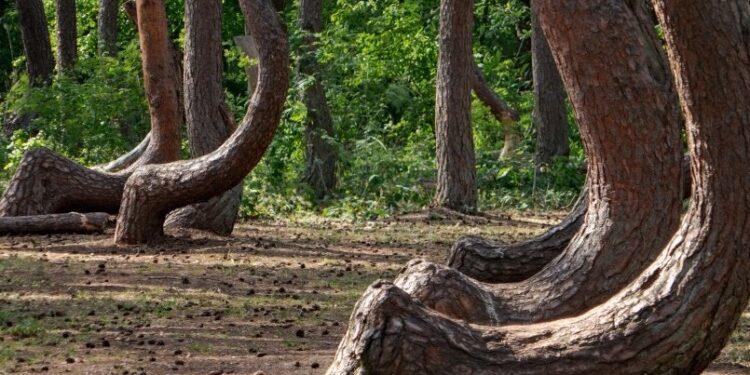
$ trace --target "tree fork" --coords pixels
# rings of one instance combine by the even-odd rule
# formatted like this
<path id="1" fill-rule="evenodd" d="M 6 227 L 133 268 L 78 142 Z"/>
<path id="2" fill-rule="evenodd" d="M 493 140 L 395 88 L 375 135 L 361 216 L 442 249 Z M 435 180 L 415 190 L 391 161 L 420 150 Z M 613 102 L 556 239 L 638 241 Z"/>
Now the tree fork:
<path id="1" fill-rule="evenodd" d="M 177 208 L 207 200 L 235 186 L 256 166 L 271 141 L 280 120 L 288 86 L 289 64 L 287 41 L 278 16 L 268 0 L 242 0 L 240 4 L 250 27 L 251 34 L 257 42 L 260 58 L 259 85 L 252 98 L 245 118 L 236 132 L 218 149 L 200 158 L 167 164 L 145 166 L 135 171 L 126 184 L 114 240 L 118 243 L 142 243 L 154 240 L 163 235 L 163 224 L 167 214 Z"/>
<path id="2" fill-rule="evenodd" d="M 665 32 L 671 60 L 686 114 L 694 184 L 691 205 L 674 237 L 650 266 L 612 299 L 578 316 L 536 324 L 500 327 L 472 325 L 447 318 L 413 300 L 408 294 L 391 284 L 380 282 L 372 286 L 356 306 L 349 329 L 329 370 L 328 375 L 381 374 L 547 374 L 642 373 L 700 374 L 720 352 L 737 323 L 750 297 L 750 255 L 746 252 L 750 237 L 750 171 L 736 169 L 737 163 L 750 163 L 750 154 L 741 151 L 750 148 L 750 121 L 745 115 L 750 108 L 750 62 L 747 36 L 737 19 L 750 19 L 750 3 L 733 0 L 731 5 L 720 1 L 689 2 L 656 0 L 657 10 Z M 565 59 L 564 27 L 555 27 L 563 15 L 579 20 L 624 13 L 621 4 L 600 1 L 595 8 L 577 7 L 566 2 L 544 0 L 538 10 L 554 52 Z M 597 8 L 596 17 L 586 12 Z M 708 58 L 720 54 L 722 59 Z"/>

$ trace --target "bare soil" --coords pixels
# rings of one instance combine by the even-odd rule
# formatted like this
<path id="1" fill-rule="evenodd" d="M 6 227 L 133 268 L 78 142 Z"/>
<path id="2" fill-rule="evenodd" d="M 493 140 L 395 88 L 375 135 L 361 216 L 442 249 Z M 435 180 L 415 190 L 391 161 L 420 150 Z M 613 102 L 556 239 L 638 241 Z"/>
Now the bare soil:
<path id="1" fill-rule="evenodd" d="M 111 242 L 111 233 L 97 236 L 67 235 L 0 237 L 0 374 L 256 374 L 323 374 L 345 329 L 351 308 L 367 286 L 377 279 L 392 279 L 409 259 L 420 257 L 443 263 L 453 241 L 462 234 L 487 235 L 507 242 L 531 237 L 562 218 L 562 214 L 485 215 L 477 220 L 438 211 L 405 215 L 391 220 L 361 223 L 321 220 L 297 221 L 254 221 L 240 225 L 231 239 L 198 233 L 177 233 L 175 238 L 152 247 L 116 247 Z M 750 374 L 750 314 L 746 314 L 727 348 L 707 374 Z"/>

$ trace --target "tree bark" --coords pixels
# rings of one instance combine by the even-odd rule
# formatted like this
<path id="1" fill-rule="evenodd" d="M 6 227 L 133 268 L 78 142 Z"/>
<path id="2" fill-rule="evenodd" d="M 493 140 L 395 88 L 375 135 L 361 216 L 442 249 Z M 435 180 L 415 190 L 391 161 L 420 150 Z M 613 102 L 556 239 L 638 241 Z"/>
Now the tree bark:
<path id="1" fill-rule="evenodd" d="M 87 214 L 73 213 L 36 216 L 6 217 L 0 217 L 0 235 L 17 234 L 59 233 L 101 233 L 105 231 L 110 222 L 110 215 L 107 213 L 91 213 Z"/>
<path id="2" fill-rule="evenodd" d="M 536 13 L 532 11 L 532 64 L 535 101 L 533 119 L 537 136 L 536 162 L 540 165 L 553 163 L 555 157 L 568 155 L 570 150 L 568 137 L 569 131 L 566 103 L 566 92 L 556 64 Z M 535 6 L 534 1 L 531 2 L 531 7 Z"/>
<path id="3" fill-rule="evenodd" d="M 113 56 L 117 56 L 118 52 L 118 47 L 117 43 L 118 35 L 118 18 L 119 0 L 99 0 L 99 12 L 97 20 L 98 40 L 98 44 L 99 54 Z"/>
<path id="4" fill-rule="evenodd" d="M 65 71 L 73 68 L 77 59 L 77 30 L 76 7 L 75 0 L 56 0 L 57 38 L 57 57 L 58 71 Z"/>
<path id="5" fill-rule="evenodd" d="M 462 212 L 474 212 L 477 207 L 476 165 L 471 118 L 471 91 L 474 80 L 471 35 L 473 24 L 473 0 L 441 0 L 440 12 L 439 53 L 437 80 L 436 117 L 437 190 L 433 204 L 438 207 L 443 207 Z"/>
<path id="6" fill-rule="evenodd" d="M 129 167 L 142 157 L 149 145 L 151 135 L 149 132 L 141 142 L 128 152 L 116 159 L 106 164 L 96 166 L 91 169 L 104 172 L 112 173 L 120 171 Z"/>
<path id="7" fill-rule="evenodd" d="M 26 58 L 26 65 L 29 78 L 30 84 L 34 86 L 45 85 L 49 83 L 53 72 L 55 64 L 49 38 L 49 30 L 42 0 L 16 0 L 23 44 Z"/>
<path id="8" fill-rule="evenodd" d="M 220 147 L 235 129 L 236 124 L 224 101 L 223 76 L 223 49 L 221 36 L 222 14 L 221 0 L 213 0 L 200 3 L 186 1 L 186 36 L 184 78 L 185 112 L 191 155 L 195 158 L 205 155 Z M 183 208 L 170 213 L 165 223 L 166 227 L 201 229 L 224 235 L 231 234 L 237 217 L 242 195 L 242 183 L 224 193 L 205 202 Z"/>
<path id="9" fill-rule="evenodd" d="M 125 184 L 129 175 L 140 165 L 169 162 L 179 159 L 180 135 L 179 131 L 181 116 L 176 98 L 175 75 L 173 70 L 170 74 L 172 56 L 169 50 L 165 49 L 166 33 L 166 21 L 165 14 L 163 2 L 145 0 L 142 6 L 147 12 L 145 17 L 139 18 L 145 89 L 148 97 L 152 123 L 152 131 L 148 145 L 139 160 L 129 167 L 116 173 L 106 173 L 87 168 L 43 148 L 30 151 L 26 153 L 0 202 L 0 216 L 25 216 L 55 214 L 73 211 L 80 212 L 98 212 L 117 213 Z"/>
<path id="10" fill-rule="evenodd" d="M 477 306 L 492 306 L 473 311 L 477 321 L 500 323 L 540 321 L 572 315 L 601 303 L 639 275 L 656 256 L 674 232 L 679 222 L 682 204 L 682 143 L 680 139 L 681 121 L 676 93 L 652 21 L 644 19 L 641 1 L 626 7 L 627 15 L 623 21 L 617 23 L 596 13 L 607 26 L 588 25 L 612 35 L 606 43 L 590 30 L 566 45 L 572 59 L 557 58 L 577 113 L 583 142 L 588 156 L 588 190 L 589 202 L 583 227 L 562 254 L 554 259 L 538 273 L 523 282 L 511 284 L 482 285 L 453 270 L 419 264 L 404 281 L 416 288 L 408 290 L 429 305 L 451 316 L 465 311 L 468 300 Z M 481 300 L 462 294 L 467 290 L 481 290 Z M 558 19 L 554 27 L 568 27 L 568 23 Z"/>
<path id="11" fill-rule="evenodd" d="M 304 90 L 303 101 L 307 109 L 307 117 L 305 121 L 306 166 L 304 180 L 312 189 L 316 199 L 323 199 L 334 191 L 336 184 L 336 173 L 337 151 L 335 146 L 332 142 L 335 136 L 333 122 L 323 86 L 320 66 L 317 60 L 317 36 L 322 30 L 323 0 L 300 0 L 299 27 L 305 34 L 299 62 L 299 72 L 302 77 L 312 77 L 312 83 Z"/>
<path id="12" fill-rule="evenodd" d="M 355 308 L 351 324 L 328 374 L 495 374 L 588 374 L 603 373 L 632 374 L 654 373 L 675 374 L 700 374 L 721 351 L 743 312 L 750 296 L 749 255 L 746 251 L 750 238 L 750 171 L 735 167 L 750 162 L 750 121 L 746 115 L 750 107 L 750 63 L 746 27 L 750 14 L 750 4 L 744 1 L 722 1 L 688 2 L 673 0 L 656 0 L 680 94 L 687 117 L 694 182 L 693 201 L 679 229 L 657 259 L 629 285 L 609 301 L 575 317 L 538 324 L 499 327 L 471 325 L 447 318 L 412 300 L 409 295 L 392 285 L 381 282 L 372 286 Z M 622 2 L 604 1 L 591 2 L 543 0 L 537 8 L 557 61 L 570 61 L 570 49 L 583 34 L 571 32 L 571 23 L 586 23 L 588 32 L 596 21 L 606 32 L 620 26 L 626 13 Z M 600 41 L 616 44 L 611 32 L 597 34 Z"/>
<path id="13" fill-rule="evenodd" d="M 170 164 L 146 166 L 138 169 L 130 178 L 126 185 L 115 235 L 116 243 L 142 243 L 157 239 L 163 235 L 163 223 L 167 214 L 177 208 L 207 200 L 237 185 L 257 164 L 270 143 L 280 120 L 288 87 L 288 49 L 285 35 L 278 16 L 269 0 L 242 0 L 240 4 L 250 27 L 251 32 L 257 43 L 260 56 L 259 86 L 251 100 L 247 115 L 238 129 L 218 150 L 199 158 Z"/>
<path id="14" fill-rule="evenodd" d="M 452 247 L 447 265 L 480 282 L 493 283 L 501 283 L 518 282 L 528 279 L 541 270 L 564 251 L 583 225 L 588 203 L 586 190 L 584 190 L 573 209 L 563 221 L 539 236 L 522 242 L 506 245 L 475 236 L 466 236 L 459 239 Z"/>

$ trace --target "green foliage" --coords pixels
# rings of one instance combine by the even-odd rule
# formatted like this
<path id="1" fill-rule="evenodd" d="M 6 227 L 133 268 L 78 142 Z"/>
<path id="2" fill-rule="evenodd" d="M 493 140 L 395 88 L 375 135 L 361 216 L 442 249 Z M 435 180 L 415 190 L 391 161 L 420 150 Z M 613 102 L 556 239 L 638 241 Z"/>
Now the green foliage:
<path id="1" fill-rule="evenodd" d="M 241 212 L 244 217 L 305 215 L 311 213 L 356 219 L 377 217 L 427 207 L 434 193 L 435 168 L 434 109 L 439 0 L 338 0 L 325 2 L 324 25 L 316 57 L 324 70 L 320 73 L 335 125 L 339 183 L 335 196 L 319 203 L 301 182 L 304 168 L 304 124 L 308 114 L 301 96 L 315 78 L 294 73 L 280 129 L 261 163 L 246 180 Z M 116 59 L 96 56 L 96 30 L 97 0 L 78 0 L 79 63 L 73 72 L 56 78 L 50 87 L 37 90 L 26 85 L 14 10 L 0 11 L 0 20 L 13 47 L 0 44 L 0 80 L 15 81 L 0 96 L 2 113 L 32 113 L 35 119 L 28 128 L 0 138 L 0 161 L 4 167 L 0 180 L 7 180 L 26 149 L 43 145 L 88 165 L 108 161 L 137 143 L 147 131 L 149 120 L 142 86 L 136 34 L 131 22 L 121 15 L 119 41 L 122 53 Z M 518 0 L 477 0 L 473 55 L 496 92 L 523 115 L 515 130 L 521 140 L 516 154 L 506 161 L 498 158 L 504 140 L 502 127 L 483 104 L 475 100 L 472 110 L 481 202 L 480 209 L 507 208 L 562 208 L 571 204 L 584 180 L 584 157 L 573 125 L 571 156 L 537 169 L 533 162 L 535 136 L 531 118 L 533 106 L 531 75 L 529 10 Z M 223 28 L 226 100 L 239 119 L 244 113 L 248 98 L 245 70 L 248 60 L 236 47 L 233 38 L 244 33 L 244 21 L 236 0 L 224 2 Z M 283 15 L 289 35 L 293 65 L 299 63 L 303 35 L 297 25 L 298 1 L 290 1 Z M 183 46 L 184 9 L 182 1 L 167 0 L 171 37 Z M 52 31 L 54 26 L 53 1 L 46 1 Z"/>

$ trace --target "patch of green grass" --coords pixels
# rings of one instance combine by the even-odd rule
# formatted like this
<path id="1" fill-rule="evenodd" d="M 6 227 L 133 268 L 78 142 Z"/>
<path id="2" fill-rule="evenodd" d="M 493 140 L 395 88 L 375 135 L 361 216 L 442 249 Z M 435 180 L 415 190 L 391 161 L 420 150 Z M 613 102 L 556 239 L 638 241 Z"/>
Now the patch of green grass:
<path id="1" fill-rule="evenodd" d="M 211 348 L 209 344 L 197 342 L 193 342 L 188 345 L 188 349 L 192 352 L 195 353 L 204 354 L 210 352 Z"/>
<path id="2" fill-rule="evenodd" d="M 29 318 L 27 318 L 5 329 L 5 333 L 6 332 L 14 337 L 19 338 L 37 338 L 41 337 L 45 335 L 47 330 L 45 326 L 38 320 Z"/>
<path id="3" fill-rule="evenodd" d="M 0 346 L 0 366 L 2 366 L 9 362 L 10 362 L 14 360 L 16 356 L 16 352 L 12 349 L 8 347 Z"/>

